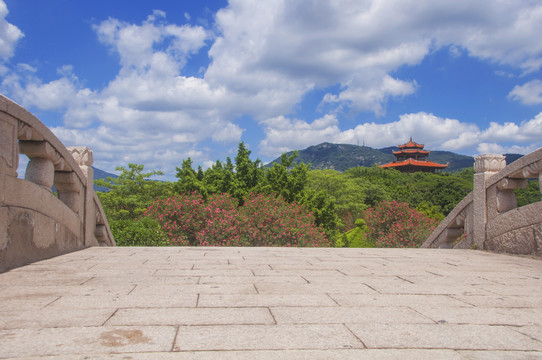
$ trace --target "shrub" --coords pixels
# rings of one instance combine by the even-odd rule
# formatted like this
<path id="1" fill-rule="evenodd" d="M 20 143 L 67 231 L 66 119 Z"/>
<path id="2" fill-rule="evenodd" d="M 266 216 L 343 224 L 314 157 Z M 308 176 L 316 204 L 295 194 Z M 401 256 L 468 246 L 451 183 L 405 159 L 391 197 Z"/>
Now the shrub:
<path id="1" fill-rule="evenodd" d="M 196 234 L 196 240 L 198 245 L 207 246 L 239 246 L 248 245 L 246 238 L 242 238 L 240 230 L 241 226 L 238 209 L 238 200 L 227 194 L 216 194 L 209 197 L 208 201 L 202 205 L 203 226 Z"/>
<path id="2" fill-rule="evenodd" d="M 369 240 L 375 243 L 376 247 L 420 247 L 433 230 L 437 225 L 437 221 L 429 218 L 417 211 L 412 209 L 405 203 L 384 201 L 372 208 L 366 210 L 364 216 L 368 229 L 367 235 Z"/>
<path id="3" fill-rule="evenodd" d="M 114 237 L 115 241 L 118 246 L 166 246 L 170 245 L 170 242 L 162 230 L 160 224 L 151 218 L 144 217 L 138 220 L 112 220 L 109 224 Z"/>
<path id="4" fill-rule="evenodd" d="M 368 239 L 367 234 L 368 229 L 363 219 L 357 219 L 354 223 L 355 227 L 348 231 L 342 234 L 337 240 L 335 246 L 338 247 L 363 248 L 370 248 L 375 247 L 375 243 Z"/>
<path id="5" fill-rule="evenodd" d="M 281 197 L 275 197 L 271 195 L 251 194 L 245 199 L 244 206 L 240 208 L 240 212 L 242 220 L 242 235 L 246 240 L 247 243 L 253 246 L 308 246 L 315 247 L 330 246 L 330 242 L 326 237 L 323 231 L 316 226 L 314 217 L 312 213 L 308 212 L 300 205 L 296 203 L 288 203 Z"/>
<path id="6" fill-rule="evenodd" d="M 314 216 L 297 203 L 288 203 L 280 197 L 275 197 L 271 195 L 249 194 L 244 200 L 244 205 L 239 208 L 237 199 L 228 194 L 212 195 L 206 201 L 196 193 L 192 193 L 155 201 L 144 213 L 158 222 L 173 245 L 237 246 L 330 246 L 330 242 L 320 228 L 316 226 Z"/>

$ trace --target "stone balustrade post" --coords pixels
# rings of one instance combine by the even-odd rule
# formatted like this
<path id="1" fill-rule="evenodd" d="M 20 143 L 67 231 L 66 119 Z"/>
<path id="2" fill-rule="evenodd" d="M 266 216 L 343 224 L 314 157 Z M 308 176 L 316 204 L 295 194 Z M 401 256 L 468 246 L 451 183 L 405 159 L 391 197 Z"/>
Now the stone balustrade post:
<path id="1" fill-rule="evenodd" d="M 79 166 L 86 177 L 86 180 L 84 196 L 84 208 L 85 246 L 95 246 L 99 245 L 95 235 L 96 225 L 96 211 L 93 196 L 93 171 L 92 167 L 93 161 L 93 153 L 90 148 L 82 146 L 76 146 L 74 147 L 67 147 L 67 149 L 71 154 L 75 161 Z"/>
<path id="2" fill-rule="evenodd" d="M 58 193 L 58 198 L 74 211 L 79 214 L 82 221 L 84 203 L 83 201 L 84 197 L 81 196 L 82 187 L 80 182 L 74 171 L 59 171 L 55 172 L 54 181 L 54 186 Z"/>
<path id="3" fill-rule="evenodd" d="M 498 154 L 485 154 L 475 157 L 474 167 L 475 171 L 473 189 L 473 241 L 478 249 L 483 249 L 486 238 L 486 227 L 488 216 L 488 212 L 486 186 L 486 181 L 492 176 L 502 169 L 506 168 L 506 160 L 505 156 Z"/>
<path id="4" fill-rule="evenodd" d="M 53 147 L 46 141 L 19 141 L 19 152 L 26 155 L 30 160 L 26 168 L 25 179 L 41 186 L 50 192 L 54 182 L 55 167 L 63 168 L 63 160 Z"/>

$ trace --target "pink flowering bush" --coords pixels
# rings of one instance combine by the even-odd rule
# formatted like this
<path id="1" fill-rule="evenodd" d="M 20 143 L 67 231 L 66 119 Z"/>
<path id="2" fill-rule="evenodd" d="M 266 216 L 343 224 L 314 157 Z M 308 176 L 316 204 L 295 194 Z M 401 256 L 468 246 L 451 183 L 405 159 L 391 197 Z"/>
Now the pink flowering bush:
<path id="1" fill-rule="evenodd" d="M 197 235 L 203 227 L 204 221 L 204 213 L 203 208 L 204 202 L 203 197 L 195 192 L 177 197 L 170 197 L 164 200 L 155 200 L 149 207 L 144 214 L 154 219 L 161 225 L 162 229 L 169 239 L 172 245 L 179 245 L 184 246 L 193 245 L 198 245 L 198 239 Z"/>
<path id="2" fill-rule="evenodd" d="M 253 246 L 279 246 L 326 247 L 331 246 L 331 243 L 326 237 L 323 231 L 316 226 L 314 217 L 312 213 L 308 212 L 300 205 L 296 203 L 288 203 L 281 197 L 275 197 L 270 195 L 256 194 L 250 194 L 245 200 L 244 205 L 239 209 L 242 220 L 242 237 L 246 238 L 247 242 Z"/>
<path id="3" fill-rule="evenodd" d="M 212 195 L 205 201 L 202 196 L 194 192 L 162 200 L 157 200 L 146 210 L 145 215 L 155 219 L 161 226 L 163 231 L 168 237 L 172 245 L 193 246 L 309 246 L 315 247 L 332 245 L 322 230 L 316 226 L 313 214 L 305 210 L 301 205 L 294 203 L 288 203 L 280 197 L 258 194 L 249 194 L 244 201 L 244 206 L 238 207 L 238 200 L 227 194 L 218 194 Z"/>
<path id="4" fill-rule="evenodd" d="M 203 222 L 202 226 L 196 234 L 196 240 L 198 245 L 207 246 L 245 246 L 250 244 L 246 242 L 246 238 L 241 237 L 241 225 L 238 210 L 238 200 L 227 194 L 215 194 L 208 198 L 206 203 L 202 204 L 202 210 Z"/>
<path id="5" fill-rule="evenodd" d="M 368 239 L 374 242 L 377 247 L 420 247 L 438 224 L 438 221 L 429 218 L 422 213 L 410 208 L 407 203 L 403 203 L 384 201 L 374 207 L 365 211 L 364 217 L 368 230 L 367 235 Z"/>

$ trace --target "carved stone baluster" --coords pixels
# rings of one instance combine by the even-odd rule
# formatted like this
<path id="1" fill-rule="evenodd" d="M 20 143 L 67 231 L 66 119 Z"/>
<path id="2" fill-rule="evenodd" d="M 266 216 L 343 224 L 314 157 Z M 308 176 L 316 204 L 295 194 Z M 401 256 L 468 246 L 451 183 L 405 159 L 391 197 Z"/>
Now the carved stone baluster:
<path id="1" fill-rule="evenodd" d="M 538 178 L 539 180 L 540 192 L 542 192 L 542 160 L 540 160 L 536 162 L 529 165 L 522 170 L 522 173 L 523 177 L 528 178 Z"/>
<path id="2" fill-rule="evenodd" d="M 25 154 L 30 160 L 26 168 L 25 179 L 41 186 L 50 191 L 54 181 L 55 166 L 59 167 L 63 167 L 63 161 L 60 156 L 52 146 L 46 141 L 19 141 L 19 149 L 20 153 Z"/>
<path id="3" fill-rule="evenodd" d="M 486 189 L 486 181 L 492 176 L 502 169 L 506 167 L 506 160 L 505 156 L 497 154 L 486 154 L 475 157 L 474 167 L 475 171 L 474 179 L 473 200 L 473 230 L 474 243 L 479 249 L 483 249 L 486 236 L 486 228 L 488 209 Z"/>
<path id="4" fill-rule="evenodd" d="M 54 184 L 55 188 L 58 192 L 59 199 L 63 202 L 75 212 L 77 213 L 81 213 L 83 204 L 81 194 L 82 187 L 80 182 L 74 171 L 56 171 L 54 178 Z"/>
<path id="5" fill-rule="evenodd" d="M 500 213 L 508 211 L 517 208 L 517 201 L 516 196 L 514 190 L 521 188 L 526 188 L 527 184 L 527 179 L 517 179 L 503 178 L 497 185 L 497 211 Z"/>

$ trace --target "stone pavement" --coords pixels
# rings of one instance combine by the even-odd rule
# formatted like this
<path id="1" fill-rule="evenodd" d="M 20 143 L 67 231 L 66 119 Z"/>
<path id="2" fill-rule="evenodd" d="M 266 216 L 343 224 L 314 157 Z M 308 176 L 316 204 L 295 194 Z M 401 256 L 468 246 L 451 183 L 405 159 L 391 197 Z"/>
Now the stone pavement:
<path id="1" fill-rule="evenodd" d="M 118 248 L 91 248 L 19 268 L 0 275 L 0 359 L 19 359 L 315 359 L 542 359 L 542 260 L 465 250 L 417 249 L 204 248 Z"/>

